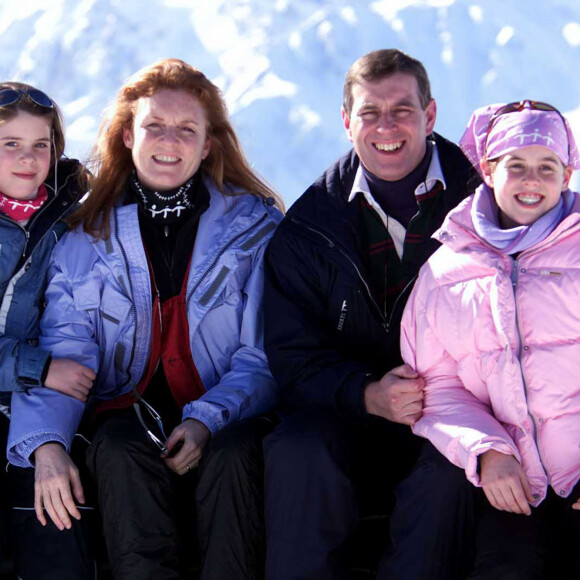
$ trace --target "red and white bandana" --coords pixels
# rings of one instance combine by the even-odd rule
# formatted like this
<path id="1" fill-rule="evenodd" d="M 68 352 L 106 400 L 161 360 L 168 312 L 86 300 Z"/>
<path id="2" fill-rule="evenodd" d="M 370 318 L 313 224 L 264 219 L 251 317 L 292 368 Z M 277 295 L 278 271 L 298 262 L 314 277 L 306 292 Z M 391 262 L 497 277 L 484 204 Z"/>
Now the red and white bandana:
<path id="1" fill-rule="evenodd" d="M 0 211 L 6 215 L 19 223 L 26 222 L 44 203 L 48 196 L 46 186 L 42 185 L 38 188 L 36 199 L 20 200 L 14 199 L 0 192 Z"/>

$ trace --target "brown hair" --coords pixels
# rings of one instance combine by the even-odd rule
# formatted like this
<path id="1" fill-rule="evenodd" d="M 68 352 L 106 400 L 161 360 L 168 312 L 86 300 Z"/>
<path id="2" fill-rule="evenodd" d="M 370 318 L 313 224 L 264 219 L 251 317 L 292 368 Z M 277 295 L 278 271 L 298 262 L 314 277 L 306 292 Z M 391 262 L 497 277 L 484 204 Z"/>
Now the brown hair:
<path id="1" fill-rule="evenodd" d="M 0 124 L 10 121 L 21 111 L 36 116 L 48 118 L 51 130 L 51 137 L 52 141 L 51 152 L 51 164 L 61 158 L 64 152 L 65 146 L 64 123 L 62 113 L 54 101 L 52 108 L 44 107 L 38 104 L 28 95 L 28 91 L 35 90 L 39 90 L 30 85 L 18 82 L 2 82 L 0 85 L 0 91 L 6 89 L 11 89 L 22 92 L 21 97 L 18 101 L 12 104 L 0 106 Z"/>
<path id="2" fill-rule="evenodd" d="M 90 195 L 79 211 L 74 214 L 69 221 L 71 228 L 82 224 L 85 231 L 97 237 L 107 238 L 110 233 L 109 219 L 112 209 L 119 196 L 123 194 L 129 176 L 134 168 L 131 151 L 124 145 L 123 130 L 132 128 L 138 100 L 152 95 L 164 89 L 186 91 L 199 100 L 207 115 L 207 134 L 211 144 L 209 154 L 201 163 L 200 170 L 206 173 L 216 184 L 222 194 L 234 196 L 239 194 L 239 190 L 264 198 L 273 198 L 277 207 L 284 208 L 281 199 L 274 192 L 250 167 L 228 117 L 228 112 L 221 92 L 203 73 L 179 59 L 164 59 L 145 67 L 129 78 L 121 88 L 102 122 L 93 152 L 93 168 L 96 173 Z"/>
<path id="3" fill-rule="evenodd" d="M 362 82 L 376 82 L 397 73 L 409 74 L 415 77 L 417 81 L 421 106 L 426 109 L 432 99 L 429 79 L 423 64 L 418 60 L 397 49 L 384 49 L 371 52 L 361 57 L 355 61 L 346 74 L 343 92 L 343 107 L 349 117 L 352 111 L 353 101 L 352 92 L 353 86 Z"/>

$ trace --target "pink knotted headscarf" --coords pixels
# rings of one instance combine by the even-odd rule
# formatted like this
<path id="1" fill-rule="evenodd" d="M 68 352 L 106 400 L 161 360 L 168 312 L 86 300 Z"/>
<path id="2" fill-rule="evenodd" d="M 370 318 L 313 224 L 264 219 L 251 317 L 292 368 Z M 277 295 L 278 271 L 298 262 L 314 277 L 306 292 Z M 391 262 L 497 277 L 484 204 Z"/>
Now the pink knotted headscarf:
<path id="1" fill-rule="evenodd" d="M 574 169 L 580 169 L 580 155 L 568 121 L 556 111 L 550 111 L 531 108 L 529 101 L 525 101 L 524 107 L 520 110 L 504 113 L 496 117 L 490 127 L 491 118 L 505 104 L 495 104 L 477 109 L 472 115 L 465 131 L 459 142 L 459 146 L 481 175 L 480 160 L 484 158 L 495 159 L 502 155 L 517 149 L 534 145 L 543 145 L 552 150 L 560 159 L 565 166 L 570 166 Z"/>

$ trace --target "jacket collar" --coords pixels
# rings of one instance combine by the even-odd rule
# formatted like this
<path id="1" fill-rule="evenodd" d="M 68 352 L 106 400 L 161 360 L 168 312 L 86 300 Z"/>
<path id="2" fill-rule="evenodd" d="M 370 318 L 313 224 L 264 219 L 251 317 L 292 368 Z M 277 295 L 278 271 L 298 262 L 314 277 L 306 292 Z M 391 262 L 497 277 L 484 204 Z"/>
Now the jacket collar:
<path id="1" fill-rule="evenodd" d="M 224 196 L 217 188 L 211 179 L 204 177 L 204 182 L 210 195 L 209 206 L 200 219 L 196 238 L 194 255 L 190 268 L 190 274 L 201 270 L 219 249 L 227 245 L 238 236 L 240 240 L 240 246 L 243 251 L 243 233 L 249 230 L 261 220 L 265 221 L 268 216 L 274 221 L 278 221 L 282 218 L 278 211 L 269 208 L 262 198 L 252 195 Z M 111 215 L 111 234 L 108 240 L 97 240 L 94 245 L 96 251 L 117 277 L 126 277 L 126 262 L 130 263 L 131 277 L 140 277 L 141 270 L 148 277 L 148 268 L 138 221 L 138 211 L 136 202 L 115 208 Z"/>
<path id="2" fill-rule="evenodd" d="M 325 171 L 292 206 L 287 214 L 284 227 L 293 227 L 288 224 L 297 221 L 307 228 L 321 233 L 342 249 L 353 260 L 358 263 L 361 251 L 359 235 L 357 229 L 358 219 L 358 210 L 355 204 L 349 204 L 348 201 L 360 163 L 356 152 L 352 149 Z M 480 181 L 476 172 L 458 147 L 434 132 L 432 136 L 436 144 L 440 165 L 447 189 L 439 194 L 442 198 L 441 205 L 442 217 L 478 185 Z"/>
<path id="3" fill-rule="evenodd" d="M 419 197 L 431 191 L 439 181 L 444 191 L 447 187 L 440 160 L 438 149 L 436 144 L 433 140 L 428 140 L 427 145 L 433 147 L 432 157 L 427 170 L 426 178 L 419 184 L 415 190 L 415 196 Z M 372 197 L 368 183 L 361 163 L 360 163 L 356 172 L 352 189 L 348 198 L 348 202 L 351 203 L 359 192 L 363 194 L 369 204 L 377 210 L 378 206 Z M 380 215 L 383 213 L 381 209 Z"/>
<path id="4" fill-rule="evenodd" d="M 484 245 L 496 252 L 501 253 L 479 237 L 475 231 L 471 214 L 475 195 L 470 195 L 447 215 L 441 227 L 433 234 L 433 238 L 457 252 L 472 247 Z M 575 198 L 571 213 L 561 221 L 551 234 L 537 245 L 548 244 L 564 232 L 568 230 L 580 227 L 580 194 L 573 192 Z"/>

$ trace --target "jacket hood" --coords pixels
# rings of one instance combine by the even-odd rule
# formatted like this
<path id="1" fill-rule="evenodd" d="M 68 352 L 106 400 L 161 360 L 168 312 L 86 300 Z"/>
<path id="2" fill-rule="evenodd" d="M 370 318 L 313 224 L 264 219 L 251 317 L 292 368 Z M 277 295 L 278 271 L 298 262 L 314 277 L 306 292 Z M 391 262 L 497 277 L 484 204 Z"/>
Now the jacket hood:
<path id="1" fill-rule="evenodd" d="M 65 198 L 71 202 L 77 202 L 88 190 L 89 172 L 77 159 L 62 158 L 57 162 L 56 169 L 56 181 L 54 174 L 54 168 L 52 168 L 45 182 L 45 186 L 49 189 L 51 193 L 55 193 L 55 184 L 56 186 L 56 194 L 61 197 Z"/>

